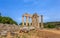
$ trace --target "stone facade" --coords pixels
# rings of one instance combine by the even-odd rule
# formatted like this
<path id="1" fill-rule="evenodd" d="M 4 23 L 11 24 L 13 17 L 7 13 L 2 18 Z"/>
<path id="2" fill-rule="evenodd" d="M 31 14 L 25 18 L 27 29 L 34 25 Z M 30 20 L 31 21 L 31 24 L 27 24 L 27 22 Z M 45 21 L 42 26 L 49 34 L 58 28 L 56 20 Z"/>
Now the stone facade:
<path id="1" fill-rule="evenodd" d="M 40 15 L 40 16 L 36 13 L 32 15 L 26 13 L 26 15 L 25 13 L 22 17 L 22 24 L 24 27 L 24 17 L 26 17 L 26 26 L 28 26 L 28 24 L 31 26 L 33 26 L 37 28 L 41 28 L 39 27 L 43 28 L 43 15 Z M 31 23 L 29 23 L 29 22 L 30 18 L 32 22 Z M 38 21 L 41 20 L 41 23 Z M 32 25 L 30 24 L 32 23 Z M 40 17 L 42 18 L 39 18 Z M 41 26 L 40 27 L 40 25 L 41 25 Z"/>
<path id="2" fill-rule="evenodd" d="M 39 16 L 35 13 L 34 15 L 33 13 L 32 20 L 32 26 L 37 27 L 35 28 L 39 28 Z"/>

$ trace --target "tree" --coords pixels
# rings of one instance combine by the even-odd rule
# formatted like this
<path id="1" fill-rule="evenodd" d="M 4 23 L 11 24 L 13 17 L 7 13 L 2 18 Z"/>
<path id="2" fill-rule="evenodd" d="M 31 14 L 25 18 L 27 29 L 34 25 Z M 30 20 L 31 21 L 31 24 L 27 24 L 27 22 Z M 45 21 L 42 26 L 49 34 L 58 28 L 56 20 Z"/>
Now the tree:
<path id="1" fill-rule="evenodd" d="M 1 13 L 0 11 L 0 15 L 1 17 Z"/>
<path id="2" fill-rule="evenodd" d="M 44 28 L 55 28 L 56 27 L 56 23 L 54 22 L 46 22 L 48 23 L 44 23 Z"/>
<path id="3" fill-rule="evenodd" d="M 21 23 L 18 25 L 22 25 L 22 21 Z M 25 21 L 24 24 L 25 25 L 26 25 Z"/>
<path id="4" fill-rule="evenodd" d="M 0 16 L 0 23 L 6 24 L 4 23 L 9 24 L 16 24 L 17 26 L 17 22 L 15 22 L 12 18 L 8 17 L 4 17 Z"/>
<path id="5" fill-rule="evenodd" d="M 51 28 L 55 28 L 55 25 L 49 25 L 46 27 Z"/>

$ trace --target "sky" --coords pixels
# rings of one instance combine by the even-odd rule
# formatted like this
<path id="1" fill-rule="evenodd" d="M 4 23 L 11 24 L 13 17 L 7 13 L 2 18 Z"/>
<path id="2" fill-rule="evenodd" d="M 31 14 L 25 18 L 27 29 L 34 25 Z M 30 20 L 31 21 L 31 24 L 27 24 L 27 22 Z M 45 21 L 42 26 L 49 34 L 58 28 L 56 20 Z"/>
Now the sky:
<path id="1" fill-rule="evenodd" d="M 2 16 L 6 16 L 10 17 L 18 23 L 22 22 L 22 15 L 26 13 L 31 14 L 37 13 L 39 15 L 43 15 L 44 21 L 45 22 L 56 21 L 60 21 L 60 0 L 0 0 L 0 11 L 2 15 Z"/>

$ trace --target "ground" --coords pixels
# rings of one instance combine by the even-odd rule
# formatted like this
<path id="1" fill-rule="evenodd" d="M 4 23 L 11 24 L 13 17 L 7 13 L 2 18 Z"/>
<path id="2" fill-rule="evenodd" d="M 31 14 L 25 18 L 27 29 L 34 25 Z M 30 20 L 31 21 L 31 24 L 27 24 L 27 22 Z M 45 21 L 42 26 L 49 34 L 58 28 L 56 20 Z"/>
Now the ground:
<path id="1" fill-rule="evenodd" d="M 60 30 L 49 30 L 46 29 L 42 30 L 34 30 L 27 33 L 21 32 L 23 33 L 17 33 L 19 34 L 15 36 L 15 35 L 12 37 L 10 38 L 60 38 Z"/>
<path id="2" fill-rule="evenodd" d="M 54 30 L 36 30 L 38 31 L 35 30 L 33 31 L 32 31 L 28 33 L 22 33 L 22 38 L 24 37 L 25 38 L 60 38 L 60 31 L 55 30 L 55 33 Z"/>
<path id="3" fill-rule="evenodd" d="M 13 25 L 7 26 L 9 25 L 5 26 L 7 25 L 0 25 L 0 38 L 60 38 L 60 30 L 54 29 L 47 29 L 43 28 L 45 29 L 40 29 L 32 30 L 27 33 L 21 32 L 20 34 L 20 27 L 18 26 Z M 7 35 L 5 37 L 4 35 L 7 31 Z M 10 32 L 9 33 L 9 31 L 10 31 Z M 1 36 L 1 34 L 2 34 L 2 35 Z"/>

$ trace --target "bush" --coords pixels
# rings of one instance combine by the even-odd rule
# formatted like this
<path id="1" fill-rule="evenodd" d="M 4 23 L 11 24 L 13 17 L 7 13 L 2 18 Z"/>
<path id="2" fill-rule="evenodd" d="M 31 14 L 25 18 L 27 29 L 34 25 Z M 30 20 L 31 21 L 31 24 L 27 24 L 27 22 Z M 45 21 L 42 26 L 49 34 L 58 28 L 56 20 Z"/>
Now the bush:
<path id="1" fill-rule="evenodd" d="M 12 19 L 9 17 L 4 17 L 0 16 L 0 23 L 6 24 L 4 23 L 9 24 L 16 24 L 17 26 L 17 22 L 16 22 Z"/>
<path id="2" fill-rule="evenodd" d="M 53 25 L 50 25 L 50 24 L 46 27 L 51 28 L 55 28 L 57 26 Z"/>

